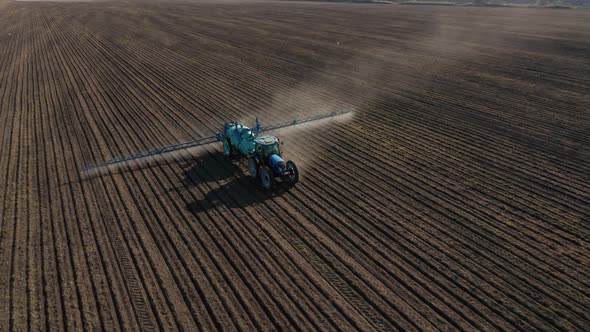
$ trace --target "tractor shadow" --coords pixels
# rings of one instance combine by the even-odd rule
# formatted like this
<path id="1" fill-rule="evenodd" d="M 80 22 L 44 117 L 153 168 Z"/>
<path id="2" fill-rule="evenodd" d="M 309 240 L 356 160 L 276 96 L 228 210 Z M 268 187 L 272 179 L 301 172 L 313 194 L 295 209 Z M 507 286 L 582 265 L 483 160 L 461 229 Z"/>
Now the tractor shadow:
<path id="1" fill-rule="evenodd" d="M 206 193 L 203 199 L 188 203 L 186 207 L 191 213 L 195 214 L 208 211 L 217 208 L 242 208 L 261 203 L 271 198 L 280 196 L 289 191 L 293 186 L 283 183 L 276 183 L 272 190 L 267 191 L 261 188 L 259 183 L 254 179 L 250 178 L 245 172 L 245 166 L 243 160 L 229 160 L 221 153 L 214 153 L 195 159 L 187 164 L 183 179 L 183 188 L 189 190 L 193 189 L 200 184 L 208 184 L 213 188 Z M 214 182 L 220 182 L 223 183 L 219 186 Z"/>
<path id="2" fill-rule="evenodd" d="M 227 208 L 231 209 L 238 208 L 243 208 L 262 203 L 266 200 L 281 196 L 289 191 L 293 186 L 285 184 L 276 184 L 272 190 L 266 191 L 259 187 L 256 181 L 248 178 L 244 179 L 245 175 L 239 179 L 234 180 L 208 192 L 203 199 L 189 203 L 186 207 L 191 213 L 195 214 L 205 212 L 218 208 Z"/>
<path id="3" fill-rule="evenodd" d="M 186 167 L 183 176 L 183 184 L 186 189 L 190 189 L 199 183 L 204 183 L 218 181 L 222 181 L 243 172 L 236 160 L 229 161 L 220 151 L 212 154 L 207 154 L 184 163 Z"/>

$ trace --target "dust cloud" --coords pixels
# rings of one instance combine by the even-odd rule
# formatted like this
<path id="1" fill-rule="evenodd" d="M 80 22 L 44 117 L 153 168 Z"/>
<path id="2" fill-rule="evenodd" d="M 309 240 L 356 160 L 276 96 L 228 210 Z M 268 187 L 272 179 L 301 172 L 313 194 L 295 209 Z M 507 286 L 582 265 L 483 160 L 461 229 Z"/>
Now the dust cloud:
<path id="1" fill-rule="evenodd" d="M 371 112 L 370 106 L 380 98 L 397 94 L 402 95 L 414 86 L 427 86 L 470 60 L 481 58 L 489 48 L 480 49 L 473 45 L 480 45 L 479 41 L 485 39 L 488 45 L 510 47 L 514 40 L 510 40 L 493 29 L 494 23 L 510 24 L 514 16 L 502 19 L 501 10 L 469 8 L 473 14 L 467 23 L 463 14 L 463 22 L 456 22 L 451 11 L 442 11 L 433 19 L 413 33 L 409 33 L 394 43 L 389 42 L 382 45 L 370 44 L 349 45 L 338 42 L 337 46 L 354 48 L 354 52 L 348 49 L 349 55 L 322 67 L 316 68 L 297 84 L 290 88 L 274 92 L 270 101 L 266 107 L 253 113 L 241 121 L 247 124 L 253 124 L 256 116 L 260 117 L 262 126 L 334 112 L 349 111 L 348 114 L 276 130 L 268 133 L 284 138 L 288 145 L 287 152 L 292 149 L 301 156 L 307 156 L 304 152 L 306 144 L 313 144 L 313 139 L 303 139 L 298 135 L 302 133 L 311 136 L 329 126 L 354 121 L 355 117 L 365 112 Z M 90 177 L 123 170 L 144 168 L 178 158 L 183 158 L 199 153 L 200 146 L 183 151 L 178 151 L 110 165 L 83 171 L 85 177 Z M 314 161 L 309 157 L 296 160 L 302 166 Z M 393 83 L 398 89 L 393 90 L 386 88 Z M 290 139 L 302 143 L 289 144 Z M 496 13 L 493 17 L 488 16 L 490 12 Z M 433 53 L 441 56 L 432 57 Z M 518 15 L 519 20 L 524 18 Z"/>
<path id="2" fill-rule="evenodd" d="M 432 21 L 427 22 L 411 33 L 396 36 L 399 40 L 386 42 L 380 45 L 363 41 L 356 45 L 337 42 L 338 47 L 348 47 L 349 55 L 324 66 L 315 69 L 292 88 L 275 92 L 271 101 L 267 107 L 255 113 L 265 121 L 262 125 L 304 118 L 329 112 L 352 111 L 348 116 L 337 119 L 328 119 L 281 129 L 270 133 L 285 138 L 286 143 L 292 139 L 298 142 L 285 149 L 288 154 L 291 149 L 304 149 L 305 144 L 313 144 L 313 140 L 307 140 L 297 135 L 301 134 L 313 136 L 313 132 L 319 132 L 326 126 L 352 121 L 364 112 L 371 112 L 371 105 L 382 98 L 406 96 L 414 91 L 416 87 L 436 89 L 444 80 L 454 76 L 455 71 L 470 61 L 485 61 L 485 55 L 491 45 L 510 47 L 515 41 L 498 32 L 494 27 L 499 22 L 510 25 L 509 18 L 502 18 L 501 11 L 485 8 L 454 9 L 448 10 L 441 10 Z M 461 15 L 462 21 L 457 23 L 452 10 L 472 11 L 472 16 Z M 301 163 L 310 163 L 314 160 L 297 160 Z M 486 40 L 485 47 L 481 47 L 481 40 Z M 441 55 L 434 58 L 432 54 Z"/>

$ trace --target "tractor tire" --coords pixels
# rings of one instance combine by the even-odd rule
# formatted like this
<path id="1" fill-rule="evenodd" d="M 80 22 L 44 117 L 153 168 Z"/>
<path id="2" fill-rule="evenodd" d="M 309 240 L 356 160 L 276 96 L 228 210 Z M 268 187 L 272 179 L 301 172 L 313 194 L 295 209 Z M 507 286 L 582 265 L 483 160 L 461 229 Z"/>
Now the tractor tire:
<path id="1" fill-rule="evenodd" d="M 248 160 L 248 169 L 250 177 L 254 178 L 255 179 L 258 175 L 258 165 L 256 159 L 253 157 L 249 157 Z"/>
<path id="2" fill-rule="evenodd" d="M 293 185 L 298 182 L 299 178 L 299 173 L 297 168 L 294 162 L 290 161 L 289 160 L 286 164 L 286 167 L 287 171 L 291 172 L 291 174 L 287 179 L 288 183 L 292 185 Z"/>
<path id="3" fill-rule="evenodd" d="M 233 154 L 233 149 L 230 142 L 229 138 L 225 138 L 223 141 L 223 142 L 224 155 L 227 157 L 231 157 Z"/>
<path id="4" fill-rule="evenodd" d="M 266 166 L 261 166 L 259 170 L 260 175 L 263 189 L 268 190 L 272 189 L 274 179 L 273 178 L 270 168 Z"/>

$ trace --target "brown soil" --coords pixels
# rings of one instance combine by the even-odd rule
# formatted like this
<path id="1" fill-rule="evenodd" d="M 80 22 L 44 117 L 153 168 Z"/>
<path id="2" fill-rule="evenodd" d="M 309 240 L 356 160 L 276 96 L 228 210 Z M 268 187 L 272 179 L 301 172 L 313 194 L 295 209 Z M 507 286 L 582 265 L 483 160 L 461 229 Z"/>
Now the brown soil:
<path id="1" fill-rule="evenodd" d="M 17 2 L 0 5 L 0 319 L 0 330 L 87 329 L 155 329 L 450 330 L 583 330 L 590 326 L 590 97 L 590 12 L 494 8 L 456 8 L 313 3 L 79 3 Z M 252 122 L 257 115 L 266 124 L 343 109 L 355 111 L 349 118 L 279 131 L 286 157 L 298 164 L 303 176 L 295 187 L 263 192 L 246 175 L 245 163 L 225 160 L 218 144 L 171 155 L 152 162 L 128 163 L 90 175 L 80 171 L 101 161 L 217 133 L 228 119 Z"/>

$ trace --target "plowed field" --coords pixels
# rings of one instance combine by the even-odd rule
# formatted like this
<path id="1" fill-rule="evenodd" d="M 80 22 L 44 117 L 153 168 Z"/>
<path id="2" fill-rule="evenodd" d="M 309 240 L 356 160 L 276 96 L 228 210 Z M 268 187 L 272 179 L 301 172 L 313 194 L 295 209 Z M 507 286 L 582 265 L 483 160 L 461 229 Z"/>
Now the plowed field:
<path id="1" fill-rule="evenodd" d="M 0 6 L 0 331 L 61 329 L 312 330 L 586 330 L 590 324 L 590 12 L 499 8 L 458 8 L 279 2 L 224 3 L 8 2 Z M 284 141 L 284 157 L 296 162 L 303 175 L 296 187 L 262 191 L 246 174 L 246 163 L 225 159 L 220 143 L 86 173 L 85 167 L 107 160 L 217 133 L 229 119 L 268 124 L 340 110 L 352 110 L 351 115 L 274 132 Z"/>

